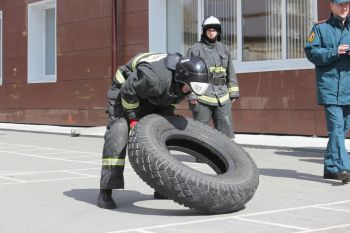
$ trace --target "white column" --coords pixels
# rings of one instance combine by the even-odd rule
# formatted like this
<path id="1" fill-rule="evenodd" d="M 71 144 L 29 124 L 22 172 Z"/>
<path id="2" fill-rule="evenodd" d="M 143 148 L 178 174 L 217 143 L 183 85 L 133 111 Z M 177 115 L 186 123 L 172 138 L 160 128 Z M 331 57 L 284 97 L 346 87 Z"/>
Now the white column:
<path id="1" fill-rule="evenodd" d="M 167 9 L 167 1 L 165 0 L 149 0 L 149 51 L 152 52 L 167 52 L 167 29 L 166 31 L 167 23 L 167 19 L 166 15 Z"/>

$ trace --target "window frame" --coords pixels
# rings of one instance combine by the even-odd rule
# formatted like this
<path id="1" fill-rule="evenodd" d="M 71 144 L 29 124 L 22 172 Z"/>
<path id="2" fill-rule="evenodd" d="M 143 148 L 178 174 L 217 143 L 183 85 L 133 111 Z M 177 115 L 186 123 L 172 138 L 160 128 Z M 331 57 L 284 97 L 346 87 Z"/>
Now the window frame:
<path id="1" fill-rule="evenodd" d="M 0 10 L 0 28 L 1 26 L 0 35 L 0 86 L 4 85 L 3 84 L 3 12 L 4 11 Z"/>
<path id="2" fill-rule="evenodd" d="M 243 61 L 243 49 L 242 51 L 243 44 L 242 21 L 243 17 L 242 6 L 242 0 L 237 0 L 237 35 L 242 35 L 237 37 L 237 58 L 239 59 L 233 61 L 237 73 L 265 72 L 270 71 L 289 70 L 312 69 L 314 68 L 314 65 L 305 58 L 293 59 L 288 59 L 287 56 L 287 6 L 287 0 L 281 0 L 282 24 L 282 59 L 277 60 L 255 61 Z M 317 0 L 307 0 L 312 1 L 313 9 L 318 12 Z M 317 21 L 318 15 L 317 12 L 314 16 L 313 21 Z M 203 0 L 196 0 L 201 1 Z"/>
<path id="3" fill-rule="evenodd" d="M 35 3 L 28 4 L 28 72 L 27 83 L 46 83 L 57 82 L 57 5 L 56 0 L 43 0 Z M 46 14 L 46 10 L 51 8 L 55 9 L 54 49 L 54 75 L 46 75 Z"/>
<path id="4" fill-rule="evenodd" d="M 282 14 L 282 59 L 276 60 L 252 61 L 243 61 L 243 19 L 243 13 L 242 4 L 243 0 L 237 0 L 237 7 L 236 11 L 237 17 L 237 60 L 233 60 L 236 72 L 239 73 L 266 72 L 271 71 L 290 70 L 313 69 L 314 65 L 305 58 L 293 59 L 287 59 L 287 54 L 287 0 L 282 0 L 281 8 Z M 150 51 L 154 51 L 167 52 L 167 40 L 163 40 L 155 39 L 155 37 L 150 37 L 149 44 Z M 149 2 L 149 8 L 152 13 L 149 17 L 154 18 L 154 14 L 157 14 L 156 12 L 167 12 L 167 4 L 159 4 L 161 0 L 153 0 Z M 198 41 L 200 38 L 201 30 L 201 23 L 204 19 L 203 0 L 196 0 L 198 4 L 198 26 L 197 24 Z M 167 29 L 157 27 L 151 23 L 149 35 L 158 35 L 160 34 L 167 35 Z M 313 21 L 317 21 L 318 15 L 318 7 L 317 0 L 307 0 L 312 1 L 313 9 L 315 12 Z M 166 22 L 167 20 L 166 16 L 158 14 L 157 18 L 162 18 L 162 22 Z"/>

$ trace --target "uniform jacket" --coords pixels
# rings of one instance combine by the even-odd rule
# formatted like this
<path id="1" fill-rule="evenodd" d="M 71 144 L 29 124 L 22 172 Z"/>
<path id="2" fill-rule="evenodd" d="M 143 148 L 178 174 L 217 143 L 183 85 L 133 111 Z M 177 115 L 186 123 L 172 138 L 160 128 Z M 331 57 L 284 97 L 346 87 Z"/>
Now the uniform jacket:
<path id="1" fill-rule="evenodd" d="M 212 75 L 213 80 L 205 94 L 202 96 L 197 96 L 193 93 L 189 96 L 189 100 L 196 99 L 202 103 L 215 106 L 226 103 L 232 99 L 239 98 L 239 91 L 237 78 L 234 69 L 229 48 L 220 41 L 216 41 L 213 43 L 208 42 L 203 36 L 200 42 L 196 43 L 188 50 L 187 55 L 188 58 L 194 56 L 199 56 L 203 58 L 207 64 L 209 68 Z"/>
<path id="2" fill-rule="evenodd" d="M 137 56 L 126 65 L 132 68 L 127 78 L 121 87 L 120 92 L 122 107 L 129 119 L 135 119 L 140 117 L 140 102 L 146 100 L 153 105 L 165 107 L 168 106 L 174 106 L 186 97 L 181 90 L 181 84 L 173 80 L 174 71 L 166 67 L 164 61 L 167 54 L 152 54 L 148 53 Z"/>
<path id="3" fill-rule="evenodd" d="M 305 51 L 306 56 L 315 66 L 317 85 L 317 89 L 318 103 L 322 105 L 350 105 L 350 55 L 338 55 L 338 45 L 350 45 L 350 31 L 349 18 L 347 18 L 343 26 L 340 20 L 334 17 L 329 19 L 318 23 L 314 25 L 307 40 Z"/>

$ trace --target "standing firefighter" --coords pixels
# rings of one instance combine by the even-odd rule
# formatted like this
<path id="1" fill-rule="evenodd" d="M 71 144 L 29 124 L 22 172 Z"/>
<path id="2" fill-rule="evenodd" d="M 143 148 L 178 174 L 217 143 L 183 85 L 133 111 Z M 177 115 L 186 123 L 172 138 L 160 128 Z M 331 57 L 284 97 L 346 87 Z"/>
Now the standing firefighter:
<path id="1" fill-rule="evenodd" d="M 329 139 L 324 160 L 324 173 L 323 177 L 326 179 L 336 179 L 346 183 L 350 181 L 350 160 L 345 145 L 345 140 L 350 124 L 350 55 L 349 51 L 350 39 L 349 2 L 349 0 L 331 0 L 330 5 L 332 12 L 331 17 L 327 20 L 315 24 L 307 40 L 305 51 L 306 57 L 315 65 L 317 86 L 318 103 L 324 106 L 326 116 L 328 135 Z"/>
<path id="2" fill-rule="evenodd" d="M 187 57 L 198 56 L 203 58 L 208 65 L 212 76 L 212 82 L 204 95 L 199 96 L 194 93 L 191 93 L 188 98 L 190 108 L 193 114 L 194 119 L 209 125 L 210 120 L 212 117 L 215 128 L 227 135 L 230 139 L 234 139 L 234 131 L 232 121 L 232 103 L 239 98 L 239 89 L 237 80 L 233 65 L 229 48 L 221 42 L 221 22 L 216 18 L 212 16 L 204 21 L 202 26 L 203 32 L 200 41 L 192 46 L 187 53 Z"/>
<path id="3" fill-rule="evenodd" d="M 138 55 L 132 59 L 125 65 L 119 68 L 112 85 L 107 94 L 109 100 L 108 113 L 109 117 L 103 150 L 102 165 L 100 185 L 100 193 L 98 199 L 98 206 L 102 208 L 111 209 L 117 208 L 112 196 L 112 189 L 124 189 L 124 180 L 123 175 L 129 130 L 134 127 L 139 119 L 144 116 L 153 113 L 158 113 L 170 115 L 174 114 L 175 105 L 185 98 L 191 92 L 201 95 L 206 91 L 209 85 L 209 72 L 207 66 L 202 58 L 194 57 L 190 59 L 182 60 L 181 55 L 177 54 L 144 53 Z M 162 198 L 156 191 L 155 198 Z"/>

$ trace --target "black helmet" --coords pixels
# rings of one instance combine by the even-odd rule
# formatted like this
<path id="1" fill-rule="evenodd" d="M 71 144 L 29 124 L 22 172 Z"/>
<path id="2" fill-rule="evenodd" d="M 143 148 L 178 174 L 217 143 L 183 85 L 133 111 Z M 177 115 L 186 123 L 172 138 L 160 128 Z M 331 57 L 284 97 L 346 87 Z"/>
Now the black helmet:
<path id="1" fill-rule="evenodd" d="M 189 59 L 183 60 L 179 62 L 176 66 L 175 77 L 175 81 L 187 84 L 191 87 L 191 89 L 195 94 L 199 95 L 203 95 L 206 91 L 209 85 L 209 71 L 207 66 L 205 62 L 201 57 L 195 56 Z"/>

